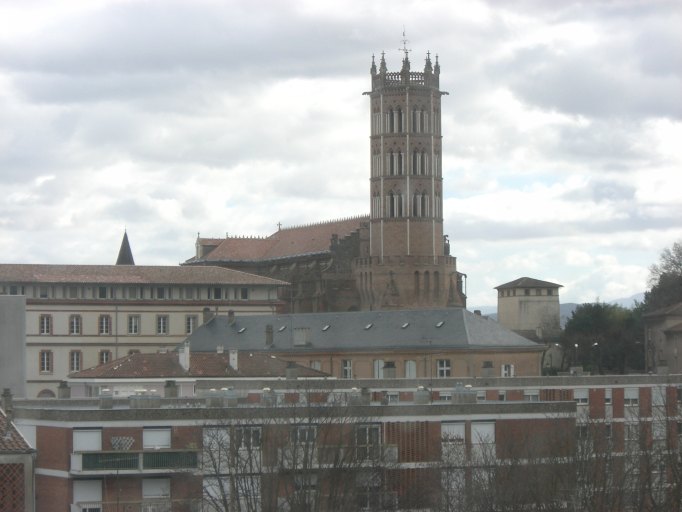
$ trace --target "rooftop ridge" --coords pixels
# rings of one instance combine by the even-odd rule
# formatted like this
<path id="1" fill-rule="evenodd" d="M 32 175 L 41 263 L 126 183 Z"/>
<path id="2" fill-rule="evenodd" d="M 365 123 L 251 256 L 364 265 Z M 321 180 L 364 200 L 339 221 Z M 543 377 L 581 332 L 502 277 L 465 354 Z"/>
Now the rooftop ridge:
<path id="1" fill-rule="evenodd" d="M 369 214 L 359 214 L 357 215 L 351 216 L 310 223 L 290 226 L 281 228 L 280 231 L 299 229 L 320 226 L 332 224 L 340 222 L 344 222 L 354 220 L 369 219 Z"/>

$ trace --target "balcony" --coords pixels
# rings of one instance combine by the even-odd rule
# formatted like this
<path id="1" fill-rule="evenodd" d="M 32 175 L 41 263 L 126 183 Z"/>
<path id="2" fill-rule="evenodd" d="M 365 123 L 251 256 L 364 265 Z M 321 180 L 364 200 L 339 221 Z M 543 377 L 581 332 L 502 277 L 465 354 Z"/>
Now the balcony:
<path id="1" fill-rule="evenodd" d="M 70 512 L 119 512 L 123 511 L 128 512 L 197 512 L 201 510 L 201 499 L 196 499 L 174 500 L 161 498 L 134 501 L 90 502 L 79 502 L 71 504 L 70 508 Z"/>
<path id="2" fill-rule="evenodd" d="M 156 451 L 130 452 L 80 452 L 71 454 L 71 473 L 80 474 L 109 474 L 113 472 L 120 474 L 153 473 L 190 472 L 199 469 L 199 456 L 197 451 L 157 450 Z"/>

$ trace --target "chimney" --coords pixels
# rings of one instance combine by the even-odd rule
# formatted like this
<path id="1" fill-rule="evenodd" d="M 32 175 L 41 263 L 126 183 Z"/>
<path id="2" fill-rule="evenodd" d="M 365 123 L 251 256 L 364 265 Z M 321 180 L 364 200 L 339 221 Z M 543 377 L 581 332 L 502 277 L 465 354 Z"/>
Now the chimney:
<path id="1" fill-rule="evenodd" d="M 271 324 L 267 324 L 265 330 L 265 342 L 268 347 L 273 345 L 273 325 Z"/>
<path id="2" fill-rule="evenodd" d="M 184 371 L 189 371 L 190 365 L 190 345 L 189 341 L 185 341 L 185 343 L 180 347 L 179 352 L 179 362 L 182 367 Z"/>
<path id="3" fill-rule="evenodd" d="M 210 308 L 208 307 L 204 307 L 202 312 L 203 322 L 205 324 L 209 322 L 213 317 L 213 313 L 212 313 Z"/>
<path id="4" fill-rule="evenodd" d="M 7 417 L 8 423 L 12 422 L 13 416 L 13 398 L 11 393 L 10 388 L 4 388 L 2 395 L 2 407 Z"/>
<path id="5" fill-rule="evenodd" d="M 233 325 L 235 322 L 235 315 L 234 310 L 228 310 L 228 325 Z"/>
<path id="6" fill-rule="evenodd" d="M 217 354 L 221 354 L 224 353 L 224 346 L 222 345 L 217 345 L 216 348 L 216 352 Z"/>
<path id="7" fill-rule="evenodd" d="M 238 355 L 239 351 L 236 349 L 230 349 L 229 352 L 229 363 L 231 367 L 235 370 L 238 370 Z"/>

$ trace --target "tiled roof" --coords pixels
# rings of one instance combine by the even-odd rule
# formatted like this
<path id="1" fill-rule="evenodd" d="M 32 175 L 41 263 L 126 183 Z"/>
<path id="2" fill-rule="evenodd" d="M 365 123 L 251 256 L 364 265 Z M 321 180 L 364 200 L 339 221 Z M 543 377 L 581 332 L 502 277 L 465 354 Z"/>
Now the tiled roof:
<path id="1" fill-rule="evenodd" d="M 645 317 L 665 316 L 669 315 L 674 316 L 682 316 L 682 302 L 680 302 L 675 304 L 649 312 L 644 314 Z"/>
<path id="2" fill-rule="evenodd" d="M 65 283 L 148 284 L 223 284 L 279 286 L 288 284 L 282 281 L 226 268 L 210 266 L 144 266 L 122 265 L 63 265 L 41 264 L 0 264 L 0 282 L 31 283 Z"/>
<path id="3" fill-rule="evenodd" d="M 135 353 L 108 363 L 70 374 L 69 379 L 121 379 L 144 378 L 183 378 L 194 377 L 198 378 L 277 377 L 286 377 L 286 368 L 289 363 L 264 353 L 238 352 L 238 370 L 233 369 L 229 363 L 229 352 L 190 352 L 190 366 L 189 371 L 185 371 L 179 361 L 179 353 L 174 351 L 165 353 Z M 299 365 L 299 375 L 303 377 L 323 377 L 327 374 Z"/>
<path id="4" fill-rule="evenodd" d="M 332 235 L 337 235 L 340 240 L 357 230 L 370 219 L 366 216 L 352 218 L 319 223 L 304 226 L 281 229 L 266 238 L 230 237 L 220 240 L 220 244 L 214 249 L 204 256 L 203 261 L 244 261 L 277 259 L 301 255 L 325 253 L 330 251 Z M 205 241 L 218 242 L 214 239 L 201 239 Z"/>
<path id="5" fill-rule="evenodd" d="M 4 411 L 0 408 L 0 453 L 21 453 L 32 452 L 33 450 L 28 443 L 15 427 L 12 422 L 8 421 L 7 417 Z"/>
<path id="6" fill-rule="evenodd" d="M 417 350 L 430 348 L 455 349 L 516 349 L 537 348 L 539 345 L 503 327 L 495 321 L 472 313 L 462 308 L 388 311 L 368 311 L 337 313 L 313 313 L 286 315 L 273 315 L 236 316 L 231 325 L 227 316 L 218 316 L 196 329 L 189 339 L 194 354 L 201 351 L 215 351 L 217 346 L 222 345 L 242 350 L 268 350 L 294 352 L 327 351 L 331 352 L 389 350 Z M 272 345 L 266 344 L 266 329 L 272 325 Z"/>
<path id="7" fill-rule="evenodd" d="M 563 285 L 558 284 L 540 280 L 527 277 L 522 277 L 515 280 L 495 287 L 495 289 L 520 288 L 534 288 L 532 287 L 556 288 L 563 287 Z"/>

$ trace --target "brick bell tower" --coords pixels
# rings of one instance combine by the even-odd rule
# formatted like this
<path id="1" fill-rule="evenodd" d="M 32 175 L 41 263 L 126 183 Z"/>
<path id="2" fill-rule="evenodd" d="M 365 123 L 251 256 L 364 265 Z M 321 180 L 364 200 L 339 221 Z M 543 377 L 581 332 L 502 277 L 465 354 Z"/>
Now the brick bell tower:
<path id="1" fill-rule="evenodd" d="M 456 258 L 449 256 L 449 243 L 443 233 L 443 185 L 442 174 L 441 97 L 447 93 L 439 90 L 440 68 L 437 55 L 433 66 L 428 52 L 423 72 L 410 71 L 409 51 L 404 44 L 402 66 L 400 72 L 388 72 L 384 53 L 382 53 L 378 71 L 373 56 L 371 70 L 372 91 L 364 93 L 370 97 L 371 128 L 370 133 L 370 190 L 369 257 L 357 258 L 354 263 L 354 271 L 363 309 L 396 309 L 465 307 L 466 299 L 463 285 L 465 276 L 456 271 Z"/>

